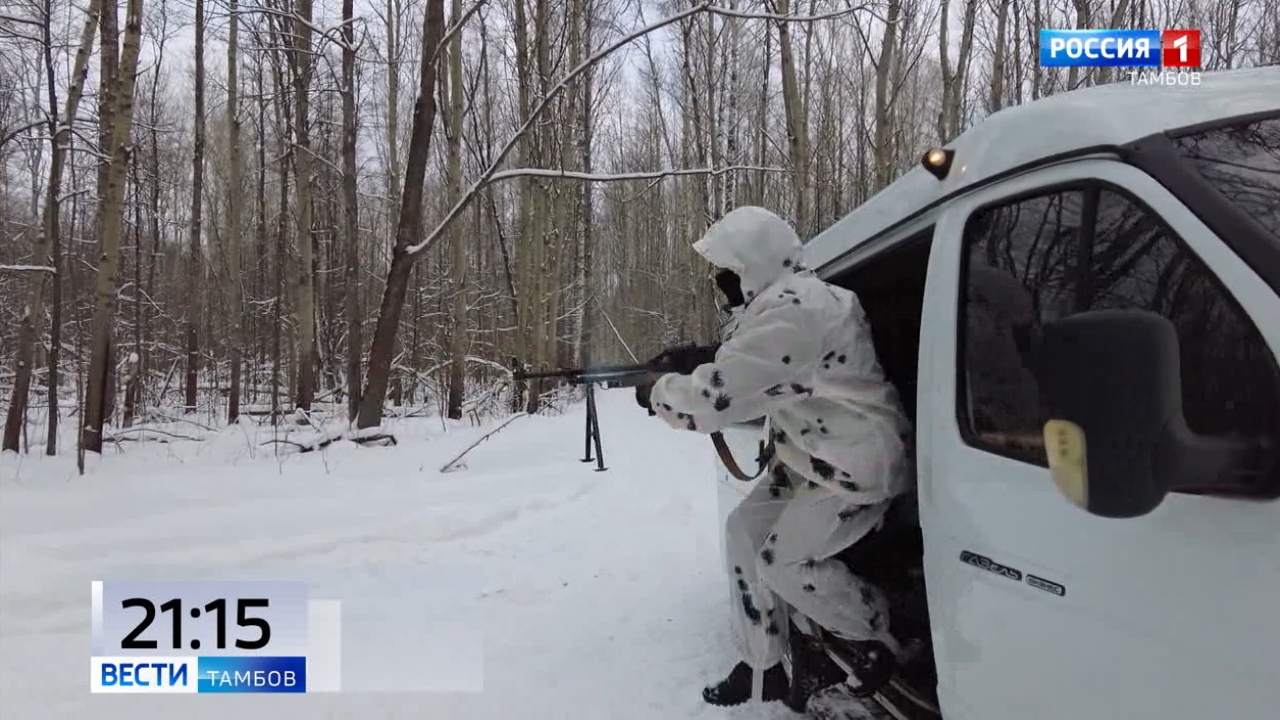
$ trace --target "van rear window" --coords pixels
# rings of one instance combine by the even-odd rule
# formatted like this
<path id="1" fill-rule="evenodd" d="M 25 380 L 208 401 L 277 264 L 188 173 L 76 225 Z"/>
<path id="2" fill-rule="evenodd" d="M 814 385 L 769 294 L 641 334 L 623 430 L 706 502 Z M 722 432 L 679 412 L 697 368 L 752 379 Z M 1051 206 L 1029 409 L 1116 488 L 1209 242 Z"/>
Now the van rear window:
<path id="1" fill-rule="evenodd" d="M 1269 231 L 1276 240 L 1280 242 L 1280 117 L 1255 120 L 1193 133 L 1173 138 L 1183 158 L 1189 161 L 1204 178 L 1225 197 Z"/>

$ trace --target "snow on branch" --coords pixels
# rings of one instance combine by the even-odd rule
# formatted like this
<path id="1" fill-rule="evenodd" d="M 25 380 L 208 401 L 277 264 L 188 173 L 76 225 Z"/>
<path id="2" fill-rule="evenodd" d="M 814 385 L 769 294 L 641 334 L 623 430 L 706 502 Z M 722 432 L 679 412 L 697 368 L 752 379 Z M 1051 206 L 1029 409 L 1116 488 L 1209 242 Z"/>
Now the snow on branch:
<path id="1" fill-rule="evenodd" d="M 9 132 L 0 139 L 0 148 L 4 147 L 28 131 L 47 124 L 47 120 L 43 119 L 33 121 L 29 122 Z"/>
<path id="2" fill-rule="evenodd" d="M 744 171 L 790 173 L 790 169 L 773 167 L 740 165 L 734 165 L 720 168 L 690 168 L 635 172 L 602 174 L 558 169 L 532 168 L 521 168 L 494 172 L 489 179 L 489 184 L 522 177 L 535 177 L 557 179 L 567 179 L 591 182 L 620 182 L 640 180 L 659 180 L 670 177 L 697 175 L 719 176 L 733 172 Z"/>
<path id="3" fill-rule="evenodd" d="M 796 23 L 815 22 L 841 18 L 856 12 L 866 12 L 874 16 L 874 12 L 869 5 L 857 5 L 825 13 L 806 15 L 798 15 L 756 12 L 719 7 L 708 7 L 706 12 L 713 15 L 732 18 L 769 20 L 781 23 Z"/>
<path id="4" fill-rule="evenodd" d="M 604 46 L 579 63 L 552 86 L 530 112 L 528 117 L 501 148 L 490 164 L 468 188 L 440 222 L 422 241 L 405 249 L 408 255 L 417 255 L 437 243 L 450 224 L 468 207 L 475 197 L 498 174 L 498 169 L 534 124 L 539 121 L 543 113 L 573 81 L 589 69 L 618 50 L 658 30 L 701 14 L 758 19 L 791 23 L 814 22 L 833 19 L 866 10 L 866 4 L 851 5 L 841 10 L 817 15 L 791 15 L 760 13 L 750 13 L 719 7 L 710 2 L 704 2 L 655 21 Z"/>
<path id="5" fill-rule="evenodd" d="M 32 265 L 0 265 L 0 272 L 46 272 L 52 274 L 56 274 L 56 269 L 50 266 Z"/>
<path id="6" fill-rule="evenodd" d="M 323 41 L 327 41 L 344 50 L 349 49 L 353 51 L 359 48 L 354 45 L 348 46 L 345 41 L 339 34 L 342 28 L 346 23 L 340 23 L 338 27 L 324 28 L 311 21 L 306 20 L 295 12 L 260 5 L 255 7 L 241 7 L 235 11 L 235 15 L 249 16 L 257 14 L 272 16 L 302 25 Z M 352 19 L 352 25 L 363 19 L 357 17 Z M 319 54 L 314 47 L 309 51 L 313 54 Z M 290 52 L 298 49 L 290 47 Z"/>

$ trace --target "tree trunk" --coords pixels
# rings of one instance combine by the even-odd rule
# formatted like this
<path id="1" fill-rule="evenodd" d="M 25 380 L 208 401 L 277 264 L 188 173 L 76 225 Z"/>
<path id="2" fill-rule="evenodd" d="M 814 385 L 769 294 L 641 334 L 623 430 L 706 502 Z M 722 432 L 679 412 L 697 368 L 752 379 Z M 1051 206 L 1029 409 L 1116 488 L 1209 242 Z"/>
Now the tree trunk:
<path id="1" fill-rule="evenodd" d="M 355 95 L 355 60 L 353 0 L 343 0 L 343 41 L 342 60 L 343 86 L 343 205 L 345 265 L 344 291 L 347 325 L 346 376 L 347 386 L 348 420 L 354 420 L 359 408 L 361 374 L 362 322 L 360 303 L 359 246 L 359 216 L 357 186 L 356 145 L 357 137 Z"/>
<path id="2" fill-rule="evenodd" d="M 1010 0 L 999 0 L 997 15 L 997 27 L 995 43 L 992 53 L 992 65 L 988 99 L 988 113 L 992 114 L 1002 109 L 1004 105 L 1004 85 L 1006 68 L 1008 21 L 1010 5 Z"/>
<path id="3" fill-rule="evenodd" d="M 535 299 L 532 291 L 534 270 L 533 253 L 528 244 L 532 240 L 533 200 L 536 190 L 534 178 L 521 178 L 519 182 L 518 206 L 515 232 L 517 295 L 515 364 L 528 363 L 533 356 Z M 528 118 L 532 111 L 533 97 L 532 61 L 529 54 L 528 26 L 525 0 L 513 0 L 514 25 L 512 29 L 517 90 L 517 118 Z M 536 411 L 537 397 L 536 387 L 527 381 L 518 381 L 513 396 L 513 411 Z M 520 141 L 517 164 L 530 167 L 537 155 L 535 138 L 531 134 Z"/>
<path id="4" fill-rule="evenodd" d="M 313 65 L 312 50 L 312 0 L 299 0 L 293 30 L 294 102 L 294 134 L 295 140 L 294 159 L 298 206 L 296 236 L 299 252 L 296 287 L 297 303 L 295 310 L 297 333 L 295 353 L 298 370 L 295 403 L 297 409 L 309 411 L 313 403 L 316 383 L 315 256 L 314 251 L 312 191 L 313 158 L 309 132 L 310 104 L 310 85 Z"/>
<path id="5" fill-rule="evenodd" d="M 142 293 L 137 290 L 142 287 L 141 278 L 142 256 L 141 250 L 142 242 L 141 234 L 142 222 L 142 203 L 134 203 L 134 221 L 132 229 L 133 247 L 133 285 L 134 289 L 133 320 L 134 352 L 126 360 L 126 376 L 124 410 L 122 420 L 122 427 L 131 427 L 139 410 L 142 379 L 139 374 L 139 362 L 141 357 L 142 333 Z M 135 188 L 141 188 L 138 153 L 132 151 L 129 158 L 132 181 Z"/>
<path id="6" fill-rule="evenodd" d="M 115 83 L 111 154 L 106 179 L 106 192 L 99 199 L 102 221 L 102 250 L 95 288 L 96 299 L 93 320 L 93 336 L 87 382 L 85 409 L 81 424 L 82 447 L 87 452 L 101 453 L 105 405 L 114 312 L 116 308 L 116 286 L 121 236 L 123 228 L 124 187 L 134 106 L 133 98 L 140 47 L 143 0 L 128 0 L 123 47 Z M 79 470 L 84 471 L 83 456 Z"/>
<path id="7" fill-rule="evenodd" d="M 116 75 L 119 63 L 119 31 L 118 4 L 104 2 L 100 13 L 99 26 L 100 63 L 98 105 L 98 146 L 99 156 L 96 175 L 97 199 L 95 203 L 94 228 L 97 249 L 101 252 L 105 236 L 106 220 L 106 206 L 103 198 L 107 198 L 111 159 L 114 155 L 113 132 L 116 109 L 115 95 L 119 90 L 116 86 Z M 80 471 L 84 471 L 84 454 L 87 450 L 85 429 L 91 404 L 94 410 L 97 444 L 100 453 L 102 424 L 109 415 L 105 412 L 108 374 L 112 371 L 110 367 L 108 341 L 102 348 L 103 375 L 100 383 L 93 387 L 89 382 L 94 371 L 93 366 L 81 363 L 81 396 L 77 461 Z M 80 336 L 77 346 L 77 353 L 83 355 L 83 326 L 80 326 Z M 90 344 L 91 353 L 95 345 L 91 337 Z M 95 328 L 91 324 L 89 332 L 94 334 Z M 101 259 L 98 272 L 101 273 Z"/>
<path id="8" fill-rule="evenodd" d="M 593 363 L 594 323 L 593 308 L 596 302 L 594 295 L 594 279 L 596 275 L 594 264 L 594 184 L 585 181 L 581 187 L 581 225 L 579 279 L 582 289 L 582 307 L 580 311 L 577 339 L 578 355 L 576 361 L 579 367 L 588 367 Z M 593 173 L 593 133 L 592 114 L 594 107 L 593 81 L 594 70 L 588 70 L 584 75 L 582 82 L 578 135 L 579 154 L 583 172 Z M 592 0 L 582 0 L 582 43 L 586 53 L 591 53 L 593 46 L 594 5 Z"/>
<path id="9" fill-rule="evenodd" d="M 236 424 L 240 411 L 242 363 L 244 340 L 243 317 L 243 276 L 241 264 L 241 205 L 243 178 L 243 161 L 241 147 L 241 123 L 239 115 L 238 65 L 239 61 L 239 0 L 229 0 L 229 28 L 227 52 L 227 107 L 229 167 L 229 192 L 233 194 L 228 204 L 228 236 L 227 247 L 229 306 L 230 381 L 227 419 L 229 424 Z"/>
<path id="10" fill-rule="evenodd" d="M 902 0 L 889 0 L 881 48 L 876 64 L 874 131 L 873 149 L 875 161 L 875 190 L 883 189 L 891 182 L 893 171 L 893 138 L 891 124 L 891 78 L 894 69 L 902 6 Z"/>
<path id="11" fill-rule="evenodd" d="M 432 59 L 438 49 L 444 30 L 443 0 L 426 0 L 423 25 L 423 48 L 418 93 L 414 108 L 403 194 L 391 263 L 368 358 L 368 379 L 361 403 L 357 424 L 359 428 L 375 427 L 381 423 L 396 335 L 415 256 L 407 251 L 420 237 L 422 222 L 422 203 L 431 137 L 437 111 L 434 94 L 436 69 Z"/>
<path id="12" fill-rule="evenodd" d="M 278 210 L 275 231 L 275 260 L 273 264 L 272 349 L 272 424 L 278 423 L 283 409 L 282 396 L 290 392 L 291 384 L 280 382 L 285 371 L 286 353 L 284 318 L 286 271 L 290 258 L 287 239 L 289 228 L 289 163 L 282 160 L 277 164 Z M 277 66 L 275 74 L 275 85 L 277 100 L 274 105 L 275 120 L 281 136 L 281 155 L 296 152 L 296 148 L 289 148 L 285 129 L 289 122 L 288 104 L 285 95 L 286 80 L 283 71 Z M 273 41 L 278 45 L 284 42 L 273 34 Z M 283 383 L 286 392 L 280 392 Z"/>
<path id="13" fill-rule="evenodd" d="M 465 379 L 467 339 L 467 303 L 466 280 L 468 259 L 466 237 L 460 224 L 456 223 L 450 229 L 452 252 L 449 287 L 452 295 L 450 330 L 450 359 L 447 405 L 447 418 L 461 419 L 465 388 Z M 448 103 L 445 115 L 447 204 L 451 207 L 460 199 L 462 190 L 461 167 L 463 99 L 462 31 L 456 31 L 448 45 L 448 75 L 441 75 L 441 87 L 447 91 L 447 99 L 442 92 L 442 100 Z M 452 0 L 451 21 L 455 26 L 462 21 L 462 0 Z"/>
<path id="14" fill-rule="evenodd" d="M 387 247 L 394 247 L 396 230 L 393 220 L 397 215 L 402 197 L 400 166 L 399 133 L 400 68 L 403 49 L 401 40 L 402 32 L 402 7 L 399 0 L 387 0 L 385 10 L 386 15 L 387 71 L 388 75 L 386 108 L 387 180 L 385 211 L 390 234 Z M 395 355 L 399 346 L 398 339 L 393 339 L 391 354 Z M 398 378 L 397 388 L 404 386 L 404 378 Z M 400 394 L 397 390 L 396 397 L 399 405 Z"/>
<path id="15" fill-rule="evenodd" d="M 196 412 L 198 400 L 199 346 L 199 329 L 203 267 L 201 246 L 205 137 L 205 83 L 204 38 L 206 29 L 204 0 L 195 0 L 195 65 L 193 174 L 191 198 L 191 220 L 188 251 L 188 286 L 185 294 L 186 308 L 186 347 L 185 412 L 189 414 Z"/>
<path id="16" fill-rule="evenodd" d="M 58 343 L 60 339 L 60 265 L 59 218 L 62 178 L 71 139 L 70 125 L 76 114 L 81 100 L 101 8 L 101 0 L 91 0 L 75 58 L 71 81 L 60 120 L 58 112 L 56 67 L 54 63 L 51 31 L 52 13 L 47 13 L 43 24 L 46 89 L 48 95 L 49 129 L 52 145 L 46 200 L 32 261 L 36 265 L 49 264 L 54 270 L 52 279 L 43 272 L 31 273 L 29 290 L 30 302 L 19 327 L 15 367 L 15 380 L 0 450 L 17 452 L 26 414 L 31 379 L 36 359 L 35 351 L 43 318 L 46 281 L 50 283 L 54 307 L 50 335 L 49 377 L 50 393 L 48 455 L 56 451 L 57 402 L 56 398 Z"/>
<path id="17" fill-rule="evenodd" d="M 793 173 L 793 188 L 794 194 L 793 207 L 795 228 L 802 239 L 807 239 L 810 227 L 808 195 L 810 184 L 808 174 L 808 130 L 798 80 L 789 24 L 785 21 L 778 22 L 779 46 L 784 109 L 791 166 Z M 789 0 L 777 0 L 777 14 L 788 15 L 791 11 Z M 891 40 L 890 31 L 886 31 L 886 43 Z"/>

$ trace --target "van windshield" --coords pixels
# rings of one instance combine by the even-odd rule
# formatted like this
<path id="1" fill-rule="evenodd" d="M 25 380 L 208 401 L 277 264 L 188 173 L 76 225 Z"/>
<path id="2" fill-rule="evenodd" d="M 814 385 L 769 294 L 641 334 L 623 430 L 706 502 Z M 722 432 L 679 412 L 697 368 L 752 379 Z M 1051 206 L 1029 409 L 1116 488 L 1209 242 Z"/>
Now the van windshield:
<path id="1" fill-rule="evenodd" d="M 1280 242 L 1280 117 L 1248 121 L 1189 134 L 1173 139 L 1181 153 L 1220 193 L 1268 230 L 1276 240 Z"/>

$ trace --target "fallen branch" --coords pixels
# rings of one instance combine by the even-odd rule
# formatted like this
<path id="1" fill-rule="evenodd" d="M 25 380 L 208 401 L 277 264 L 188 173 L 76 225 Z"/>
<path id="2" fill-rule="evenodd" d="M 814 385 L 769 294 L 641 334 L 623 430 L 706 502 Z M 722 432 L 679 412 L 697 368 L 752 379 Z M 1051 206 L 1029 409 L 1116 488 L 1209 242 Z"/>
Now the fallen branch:
<path id="1" fill-rule="evenodd" d="M 373 433 L 353 437 L 349 437 L 344 434 L 328 437 L 324 437 L 312 442 L 304 443 L 283 438 L 273 438 L 262 443 L 263 446 L 275 444 L 284 444 L 298 448 L 300 454 L 321 450 L 343 440 L 348 440 L 358 445 L 364 446 L 368 445 L 377 446 L 398 445 L 395 436 L 388 433 Z"/>
<path id="2" fill-rule="evenodd" d="M 352 441 L 359 445 L 385 446 L 390 445 L 394 446 L 398 444 L 397 440 L 393 434 L 382 433 L 362 437 L 352 438 Z"/>
<path id="3" fill-rule="evenodd" d="M 352 435 L 346 436 L 353 442 L 360 445 L 372 445 L 381 446 L 398 444 L 396 438 L 391 434 L 383 431 L 377 427 L 358 429 Z"/>
<path id="4" fill-rule="evenodd" d="M 464 451 L 440 468 L 439 472 L 443 473 L 458 469 L 457 465 L 461 459 L 473 449 L 493 435 L 500 431 L 515 420 L 526 415 L 526 413 L 518 413 L 484 435 L 469 446 Z"/>
<path id="5" fill-rule="evenodd" d="M 342 438 L 340 436 L 334 437 L 321 438 L 318 442 L 305 444 L 295 441 L 282 438 L 273 438 L 261 444 L 264 446 L 275 444 L 286 444 L 298 448 L 300 453 L 306 453 L 326 448 Z"/>
<path id="6" fill-rule="evenodd" d="M 128 441 L 142 441 L 147 438 L 132 437 L 126 434 L 131 434 L 154 433 L 158 435 L 162 435 L 181 440 L 197 442 L 202 441 L 204 438 L 193 437 L 149 427 L 136 427 L 132 428 L 122 428 L 112 433 L 104 439 L 117 442 Z M 157 439 L 158 442 L 168 442 L 167 440 Z"/>

